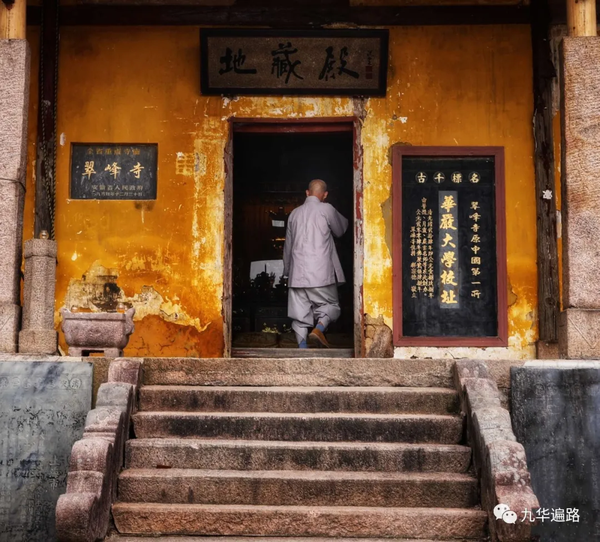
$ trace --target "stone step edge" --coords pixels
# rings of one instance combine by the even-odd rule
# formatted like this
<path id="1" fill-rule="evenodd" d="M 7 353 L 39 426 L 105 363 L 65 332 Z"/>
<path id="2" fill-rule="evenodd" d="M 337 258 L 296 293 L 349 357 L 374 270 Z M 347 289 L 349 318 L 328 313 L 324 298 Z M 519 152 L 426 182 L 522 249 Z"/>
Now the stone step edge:
<path id="1" fill-rule="evenodd" d="M 196 437 L 192 438 L 174 437 L 146 437 L 127 440 L 127 446 L 134 448 L 157 445 L 161 447 L 180 446 L 193 447 L 197 446 L 208 447 L 230 447 L 242 449 L 249 447 L 258 449 L 267 448 L 293 448 L 298 450 L 316 448 L 327 448 L 355 450 L 365 450 L 398 451 L 423 449 L 427 451 L 442 453 L 449 453 L 472 452 L 468 445 L 435 443 L 380 442 L 358 441 L 292 441 L 249 439 L 225 439 L 206 437 L 208 438 Z"/>
<path id="2" fill-rule="evenodd" d="M 180 357 L 176 356 L 168 357 L 163 357 L 159 356 L 153 357 L 142 356 L 142 357 L 129 358 L 125 357 L 116 359 L 130 359 L 141 360 L 145 363 L 168 363 L 177 362 L 188 363 L 209 362 L 211 363 L 234 362 L 245 364 L 249 363 L 249 359 L 253 361 L 263 361 L 271 363 L 278 362 L 293 362 L 318 361 L 323 362 L 336 361 L 362 363 L 370 363 L 381 364 L 382 362 L 395 363 L 405 365 L 421 366 L 423 362 L 442 366 L 451 365 L 455 360 L 440 358 L 394 358 L 390 357 L 386 358 L 349 358 L 346 360 L 333 357 L 317 356 L 310 358 L 305 357 L 277 358 L 267 357 L 261 358 L 237 358 L 233 357 L 227 358 L 203 357 Z"/>
<path id="3" fill-rule="evenodd" d="M 289 470 L 249 470 L 245 471 L 224 469 L 147 468 L 143 469 L 129 468 L 120 473 L 119 478 L 154 478 L 158 477 L 171 478 L 199 478 L 273 480 L 330 481 L 365 481 L 376 482 L 380 481 L 387 482 L 391 481 L 406 482 L 454 482 L 458 483 L 467 482 L 477 482 L 477 478 L 469 473 L 421 472 L 375 472 L 353 471 L 311 471 Z"/>
<path id="4" fill-rule="evenodd" d="M 147 411 L 138 413 L 132 416 L 135 435 L 142 438 L 157 437 L 192 437 L 231 438 L 271 440 L 287 440 L 389 442 L 427 442 L 455 444 L 464 444 L 464 424 L 462 415 L 414 414 L 326 413 L 202 412 Z"/>
<path id="5" fill-rule="evenodd" d="M 210 438 L 180 438 L 174 437 L 156 438 L 130 439 L 126 444 L 126 468 L 178 468 L 245 470 L 280 470 L 291 469 L 306 472 L 328 470 L 333 471 L 392 472 L 467 472 L 471 462 L 472 450 L 467 445 L 455 444 L 389 442 L 245 440 Z"/>
<path id="6" fill-rule="evenodd" d="M 126 508 L 132 510 L 153 509 L 158 510 L 162 508 L 173 511 L 200 511 L 205 510 L 209 511 L 252 512 L 282 512 L 287 511 L 304 513 L 338 513 L 342 514 L 369 513 L 379 513 L 385 515 L 397 513 L 403 513 L 410 516 L 421 516 L 425 517 L 437 514 L 444 514 L 450 516 L 457 516 L 466 515 L 487 520 L 488 516 L 479 506 L 468 508 L 420 507 L 379 507 L 357 506 L 319 506 L 279 505 L 211 504 L 163 503 L 132 503 L 117 501 L 113 504 L 113 508 Z"/>
<path id="7" fill-rule="evenodd" d="M 174 384 L 191 383 L 205 385 L 215 384 L 219 385 L 243 383 L 247 385 L 266 385 L 289 383 L 296 385 L 309 384 L 319 386 L 339 385 L 343 386 L 352 384 L 436 387 L 454 388 L 452 372 L 454 360 L 403 360 L 395 358 L 384 358 L 380 359 L 366 358 L 343 359 L 337 358 L 258 358 L 249 359 L 236 358 L 143 358 L 144 366 L 144 384 Z"/>
<path id="8" fill-rule="evenodd" d="M 187 536 L 183 535 L 145 536 L 110 534 L 105 540 L 105 542 L 201 542 L 356 542 L 358 538 L 322 537 L 278 537 L 256 536 Z M 360 538 L 360 542 L 461 542 L 461 539 L 417 539 L 395 538 Z M 486 541 L 488 539 L 481 539 L 481 542 Z"/>
<path id="9" fill-rule="evenodd" d="M 326 419 L 336 418 L 345 419 L 353 419 L 351 418 L 370 420 L 382 419 L 385 420 L 434 419 L 452 421 L 462 418 L 462 414 L 432 414 L 410 413 L 387 414 L 375 413 L 359 413 L 321 412 L 317 413 L 305 412 L 292 413 L 252 412 L 226 412 L 212 411 L 200 412 L 178 411 L 142 411 L 133 415 L 133 418 L 137 418 L 152 416 L 166 417 L 195 418 L 213 417 L 218 418 L 249 418 L 258 417 L 268 419 L 284 418 L 292 420 L 299 418 Z"/>
<path id="10" fill-rule="evenodd" d="M 119 533 L 146 535 L 158 533 L 187 535 L 282 536 L 314 535 L 320 537 L 343 537 L 349 534 L 357 538 L 375 538 L 382 535 L 388 538 L 429 538 L 480 539 L 485 536 L 488 522 L 487 513 L 475 508 L 401 508 L 334 506 L 217 505 L 189 504 L 124 503 L 118 502 L 111 506 L 115 525 Z"/>
<path id="11" fill-rule="evenodd" d="M 435 539 L 379 538 L 361 538 L 323 537 L 280 537 L 258 536 L 191 536 L 181 535 L 147 536 L 125 535 L 115 533 L 111 533 L 105 538 L 105 542 L 201 542 L 308 542 L 355 542 L 359 540 L 362 542 L 462 542 L 461 539 Z M 479 540 L 481 542 L 488 542 L 487 538 Z"/>
<path id="12" fill-rule="evenodd" d="M 356 392 L 375 393 L 413 393 L 458 395 L 458 393 L 454 388 L 436 387 L 402 386 L 287 386 L 273 385 L 269 386 L 233 385 L 209 385 L 167 384 L 146 384 L 141 387 L 141 391 L 147 390 L 154 391 L 235 391 L 278 392 L 283 392 L 311 393 L 318 392 L 329 393 L 333 392 L 348 393 Z"/>

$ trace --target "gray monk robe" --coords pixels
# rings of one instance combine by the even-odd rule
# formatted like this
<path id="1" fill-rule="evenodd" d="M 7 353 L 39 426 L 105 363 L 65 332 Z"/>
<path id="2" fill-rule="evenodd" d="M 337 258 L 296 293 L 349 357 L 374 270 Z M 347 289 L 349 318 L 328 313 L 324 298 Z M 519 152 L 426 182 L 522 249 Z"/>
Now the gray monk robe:
<path id="1" fill-rule="evenodd" d="M 289 295 L 288 300 L 288 316 L 293 320 L 292 327 L 300 340 L 307 338 L 308 329 L 315 326 L 315 318 L 325 328 L 340 317 L 340 310 L 336 283 L 344 283 L 345 279 L 332 236 L 339 237 L 344 234 L 348 226 L 348 220 L 329 204 L 322 202 L 315 196 L 308 196 L 303 205 L 295 209 L 289 216 L 284 251 L 284 275 L 288 276 Z"/>

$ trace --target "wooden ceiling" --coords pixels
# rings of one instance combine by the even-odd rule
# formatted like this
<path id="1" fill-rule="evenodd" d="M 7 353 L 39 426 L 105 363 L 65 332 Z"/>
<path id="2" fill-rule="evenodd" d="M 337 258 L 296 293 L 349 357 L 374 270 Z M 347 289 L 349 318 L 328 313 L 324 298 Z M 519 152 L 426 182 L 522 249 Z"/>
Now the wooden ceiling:
<path id="1" fill-rule="evenodd" d="M 408 25 L 473 24 L 526 24 L 530 22 L 530 11 L 529 0 L 174 0 L 61 0 L 61 25 L 190 25 L 225 26 L 266 26 L 287 28 L 318 27 L 333 25 L 382 26 Z M 566 0 L 548 0 L 553 24 L 564 24 L 566 16 Z M 28 0 L 28 20 L 30 24 L 39 24 L 41 0 Z"/>

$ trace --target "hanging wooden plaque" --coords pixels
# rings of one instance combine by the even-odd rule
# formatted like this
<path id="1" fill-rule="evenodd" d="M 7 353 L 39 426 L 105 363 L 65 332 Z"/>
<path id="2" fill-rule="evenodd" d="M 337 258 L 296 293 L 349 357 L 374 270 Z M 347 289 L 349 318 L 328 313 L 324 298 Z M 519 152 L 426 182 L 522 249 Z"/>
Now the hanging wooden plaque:
<path id="1" fill-rule="evenodd" d="M 202 29 L 200 33 L 201 39 L 201 94 L 214 95 L 298 95 L 350 95 L 385 96 L 386 89 L 388 46 L 388 30 L 313 30 L 303 31 L 248 29 Z"/>

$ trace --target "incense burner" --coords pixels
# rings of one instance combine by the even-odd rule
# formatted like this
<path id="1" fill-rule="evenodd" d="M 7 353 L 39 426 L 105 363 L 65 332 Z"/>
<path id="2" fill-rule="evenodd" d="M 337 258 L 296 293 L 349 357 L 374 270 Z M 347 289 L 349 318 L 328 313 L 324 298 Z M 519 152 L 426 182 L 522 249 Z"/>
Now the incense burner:
<path id="1" fill-rule="evenodd" d="M 61 314 L 63 319 L 62 327 L 69 350 L 69 356 L 86 356 L 96 352 L 103 353 L 105 357 L 121 357 L 130 337 L 134 330 L 133 317 L 135 313 L 135 308 L 130 308 L 124 312 L 73 312 L 63 307 Z"/>

